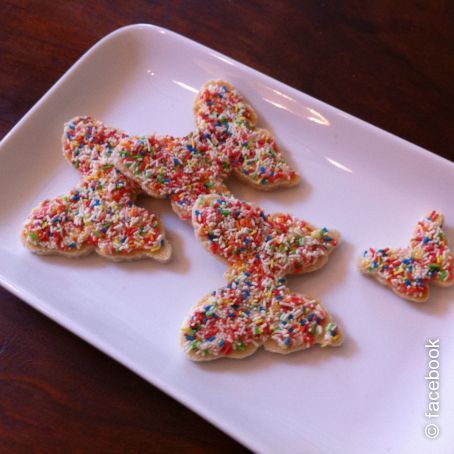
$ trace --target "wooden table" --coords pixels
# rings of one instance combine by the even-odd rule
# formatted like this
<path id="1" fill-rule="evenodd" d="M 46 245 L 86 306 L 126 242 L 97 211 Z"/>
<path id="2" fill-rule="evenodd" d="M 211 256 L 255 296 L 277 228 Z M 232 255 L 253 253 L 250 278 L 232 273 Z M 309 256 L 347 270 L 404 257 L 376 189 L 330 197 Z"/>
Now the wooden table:
<path id="1" fill-rule="evenodd" d="M 452 144 L 452 120 L 454 116 L 454 4 L 449 1 L 316 1 L 124 1 L 2 1 L 0 23 L 0 138 L 10 129 L 79 56 L 106 34 L 121 26 L 141 22 L 153 23 L 173 30 L 211 47 L 311 95 L 449 159 L 454 160 Z M 238 452 L 244 448 L 178 403 L 0 288 L 0 450 L 48 452 L 54 450 L 120 452 L 126 451 L 157 452 Z"/>

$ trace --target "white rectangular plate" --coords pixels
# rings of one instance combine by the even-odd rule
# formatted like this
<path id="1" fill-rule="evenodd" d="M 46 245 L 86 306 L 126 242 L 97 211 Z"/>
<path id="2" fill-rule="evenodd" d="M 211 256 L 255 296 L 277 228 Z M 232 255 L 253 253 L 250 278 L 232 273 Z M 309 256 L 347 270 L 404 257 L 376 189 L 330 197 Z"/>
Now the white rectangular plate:
<path id="1" fill-rule="evenodd" d="M 445 212 L 448 238 L 454 243 L 453 164 L 170 31 L 147 25 L 135 25 L 118 30 L 97 43 L 55 85 L 2 141 L 0 152 L 0 282 L 25 301 L 102 350 L 254 450 L 265 452 L 429 452 L 448 452 L 454 445 L 454 387 L 448 385 L 454 377 L 453 289 L 434 288 L 428 304 L 420 305 L 404 302 L 387 289 L 357 272 L 356 259 L 367 246 L 405 246 L 419 217 L 434 208 Z M 149 260 L 132 263 L 111 263 L 95 255 L 77 260 L 33 255 L 20 244 L 19 235 L 24 219 L 41 200 L 63 194 L 78 181 L 78 174 L 62 158 L 60 140 L 64 121 L 83 113 L 135 134 L 158 132 L 182 135 L 194 129 L 192 106 L 195 94 L 205 81 L 221 78 L 234 84 L 258 112 L 259 124 L 273 130 L 292 165 L 302 174 L 303 183 L 296 188 L 263 194 L 234 181 L 228 183 L 237 196 L 260 204 L 270 211 L 290 212 L 317 225 L 341 230 L 344 241 L 322 271 L 289 279 L 292 289 L 319 297 L 346 332 L 345 345 L 338 349 L 314 349 L 286 356 L 261 351 L 244 361 L 222 360 L 200 365 L 188 361 L 179 347 L 179 326 L 191 307 L 207 293 L 223 284 L 225 265 L 205 251 L 195 239 L 190 225 L 177 219 L 166 201 L 148 200 L 145 205 L 162 216 L 174 249 L 174 259 L 165 265 Z M 433 441 L 424 436 L 428 398 L 428 355 L 424 346 L 429 338 L 441 338 L 440 437 Z"/>

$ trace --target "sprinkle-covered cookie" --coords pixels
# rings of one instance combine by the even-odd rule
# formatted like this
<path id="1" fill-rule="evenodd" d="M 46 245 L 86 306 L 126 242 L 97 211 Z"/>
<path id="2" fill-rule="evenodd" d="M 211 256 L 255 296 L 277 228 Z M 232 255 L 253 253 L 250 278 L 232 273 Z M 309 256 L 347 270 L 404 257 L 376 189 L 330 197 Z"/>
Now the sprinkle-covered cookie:
<path id="1" fill-rule="evenodd" d="M 454 257 L 448 247 L 446 237 L 443 231 L 443 215 L 437 211 L 433 211 L 428 215 L 423 217 L 419 222 L 407 248 L 395 249 L 388 248 L 376 249 L 371 248 L 365 251 L 360 262 L 360 269 L 363 273 L 373 276 L 381 283 L 388 286 L 397 294 L 406 299 L 417 302 L 425 302 L 429 296 L 429 281 L 445 287 L 454 284 Z"/>
<path id="2" fill-rule="evenodd" d="M 187 220 L 191 218 L 192 207 L 199 195 L 213 193 L 228 195 L 229 191 L 223 182 L 233 172 L 244 181 L 259 189 L 267 190 L 282 186 L 290 186 L 299 182 L 299 175 L 289 167 L 271 134 L 266 130 L 256 128 L 256 115 L 233 86 L 223 81 L 210 81 L 202 88 L 197 97 L 194 108 L 197 130 L 181 138 L 155 135 L 140 137 L 126 137 L 121 139 L 114 153 L 114 158 L 117 168 L 124 174 L 140 185 L 143 191 L 154 197 L 170 198 L 175 212 L 182 218 Z"/>
<path id="3" fill-rule="evenodd" d="M 171 249 L 165 238 L 163 227 L 157 216 L 133 204 L 134 200 L 141 191 L 139 186 L 125 177 L 114 167 L 111 157 L 114 148 L 125 134 L 113 128 L 107 128 L 103 124 L 88 117 L 78 117 L 65 125 L 63 139 L 64 156 L 82 175 L 81 183 L 65 195 L 52 200 L 45 200 L 32 212 L 25 224 L 22 234 L 23 244 L 37 254 L 60 254 L 73 257 L 87 254 L 94 249 L 102 256 L 116 261 L 148 257 L 152 257 L 160 261 L 165 261 L 170 257 Z"/>
<path id="4" fill-rule="evenodd" d="M 287 286 L 284 276 L 290 273 L 302 273 L 316 270 L 326 263 L 328 256 L 340 241 L 339 233 L 324 228 L 320 229 L 286 214 L 267 215 L 262 209 L 236 199 L 214 195 L 200 196 L 194 206 L 192 221 L 197 236 L 209 251 L 225 260 L 230 267 L 226 274 L 228 284 L 206 296 L 190 313 L 183 327 L 181 340 L 184 350 L 192 360 L 201 361 L 216 359 L 222 357 L 240 358 L 253 354 L 261 345 L 267 350 L 279 353 L 289 353 L 318 344 L 325 346 L 337 346 L 342 343 L 343 335 L 324 307 L 314 298 L 293 293 Z"/>

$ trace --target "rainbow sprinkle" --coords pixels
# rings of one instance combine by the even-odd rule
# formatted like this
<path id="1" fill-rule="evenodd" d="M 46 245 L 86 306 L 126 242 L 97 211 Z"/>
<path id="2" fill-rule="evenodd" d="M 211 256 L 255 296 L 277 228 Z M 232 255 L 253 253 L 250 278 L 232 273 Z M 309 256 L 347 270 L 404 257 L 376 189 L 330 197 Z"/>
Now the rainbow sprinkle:
<path id="1" fill-rule="evenodd" d="M 192 311 L 182 330 L 184 349 L 193 360 L 215 359 L 222 356 L 245 356 L 252 353 L 262 345 L 268 350 L 285 353 L 309 347 L 316 343 L 327 345 L 339 345 L 342 340 L 342 333 L 336 324 L 332 322 L 328 313 L 315 299 L 293 293 L 287 288 L 284 276 L 290 273 L 302 273 L 317 269 L 326 262 L 328 254 L 337 246 L 339 239 L 337 232 L 317 228 L 305 222 L 284 214 L 268 215 L 259 208 L 236 199 L 213 195 L 199 197 L 193 209 L 193 223 L 197 236 L 211 252 L 226 260 L 230 266 L 226 275 L 228 284 L 205 298 Z"/>
<path id="2" fill-rule="evenodd" d="M 35 252 L 43 254 L 58 253 L 69 255 L 81 255 L 95 248 L 99 254 L 113 259 L 134 258 L 145 255 L 155 256 L 165 245 L 164 233 L 157 217 L 133 203 L 140 190 L 139 186 L 124 177 L 114 166 L 111 159 L 112 151 L 124 134 L 115 129 L 106 127 L 88 117 L 77 117 L 65 125 L 63 140 L 65 157 L 82 175 L 81 183 L 64 196 L 51 200 L 45 200 L 35 209 L 27 220 L 23 230 L 22 237 L 25 245 Z"/>
<path id="3" fill-rule="evenodd" d="M 454 257 L 448 247 L 446 237 L 443 231 L 443 216 L 440 212 L 432 211 L 429 215 L 422 218 L 418 223 L 408 248 L 396 249 L 386 248 L 376 250 L 372 248 L 365 251 L 360 263 L 360 270 L 366 274 L 373 275 L 381 282 L 389 286 L 399 295 L 412 301 L 420 302 L 427 301 L 429 294 L 429 288 L 428 284 L 432 281 L 439 285 L 446 286 L 454 284 Z"/>
<path id="4" fill-rule="evenodd" d="M 207 83 L 201 90 L 196 100 L 194 111 L 198 130 L 186 136 L 179 138 L 155 135 L 140 137 L 126 137 L 121 140 L 115 152 L 114 160 L 119 170 L 141 186 L 146 193 L 155 197 L 170 198 L 174 209 L 179 216 L 186 220 L 190 220 L 192 207 L 199 195 L 213 193 L 228 195 L 229 191 L 223 182 L 232 172 L 245 181 L 261 189 L 268 189 L 284 185 L 293 185 L 299 181 L 298 174 L 289 168 L 269 131 L 255 128 L 256 118 L 253 110 L 230 84 L 221 81 Z"/>

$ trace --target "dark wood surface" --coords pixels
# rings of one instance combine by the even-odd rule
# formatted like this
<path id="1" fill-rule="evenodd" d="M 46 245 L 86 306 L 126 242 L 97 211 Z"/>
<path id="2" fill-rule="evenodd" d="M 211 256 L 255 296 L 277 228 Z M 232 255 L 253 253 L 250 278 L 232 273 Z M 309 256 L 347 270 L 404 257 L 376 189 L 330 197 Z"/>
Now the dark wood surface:
<path id="1" fill-rule="evenodd" d="M 454 161 L 452 126 L 454 114 L 454 3 L 450 1 L 342 1 L 115 1 L 0 1 L 0 137 L 4 136 L 27 111 L 79 56 L 106 34 L 121 26 L 141 22 L 154 23 L 178 32 L 230 56 L 311 95 Z M 187 452 L 236 452 L 245 449 L 178 403 L 0 288 L 0 451 Z"/>

